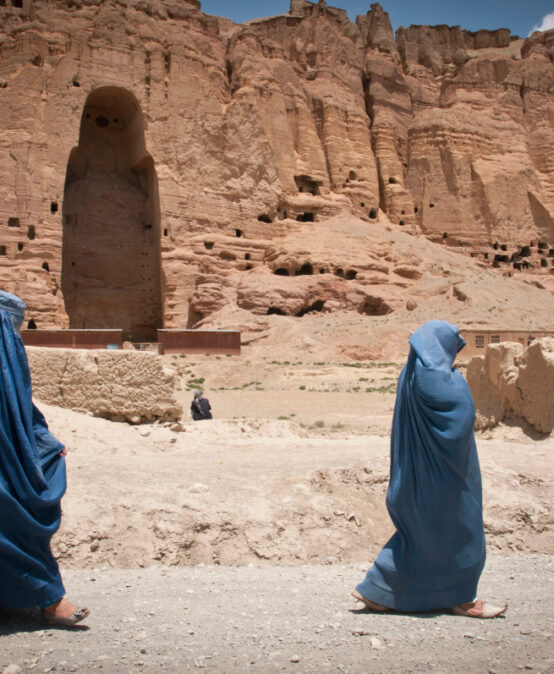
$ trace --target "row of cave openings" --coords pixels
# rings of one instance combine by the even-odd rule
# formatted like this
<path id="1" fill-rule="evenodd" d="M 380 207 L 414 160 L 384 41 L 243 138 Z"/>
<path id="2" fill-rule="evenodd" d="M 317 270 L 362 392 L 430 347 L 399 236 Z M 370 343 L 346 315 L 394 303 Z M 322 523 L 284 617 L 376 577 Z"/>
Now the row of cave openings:
<path id="1" fill-rule="evenodd" d="M 535 268 L 535 264 L 528 258 L 535 258 L 539 268 L 547 268 L 550 266 L 554 267 L 554 248 L 550 247 L 545 241 L 532 242 L 528 245 L 521 245 L 514 251 L 510 254 L 508 251 L 508 245 L 496 242 L 489 244 L 492 249 L 496 251 L 492 257 L 492 266 L 497 269 L 502 265 L 511 265 L 513 269 L 521 271 Z M 489 253 L 485 252 L 483 255 L 484 259 L 490 260 Z M 472 252 L 470 257 L 477 257 L 478 253 Z"/>
<path id="2" fill-rule="evenodd" d="M 21 229 L 21 223 L 19 217 L 9 217 L 7 223 L 7 227 L 12 228 Z M 36 229 L 34 225 L 28 225 L 26 231 L 26 239 L 30 240 L 34 240 L 36 237 Z M 6 244 L 0 244 L 0 256 L 8 256 L 8 249 Z M 16 245 L 17 249 L 17 252 L 22 252 L 25 247 L 25 241 L 19 240 Z M 43 268 L 48 267 L 48 263 L 43 263 Z M 57 203 L 56 206 L 57 209 Z"/>

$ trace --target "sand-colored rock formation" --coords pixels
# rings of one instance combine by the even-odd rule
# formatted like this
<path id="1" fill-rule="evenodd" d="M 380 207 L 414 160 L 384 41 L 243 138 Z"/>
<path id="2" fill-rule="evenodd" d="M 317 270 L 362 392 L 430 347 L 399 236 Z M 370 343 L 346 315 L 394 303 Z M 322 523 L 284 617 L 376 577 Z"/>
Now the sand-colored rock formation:
<path id="1" fill-rule="evenodd" d="M 541 433 L 548 434 L 554 429 L 554 338 L 541 338 L 533 342 L 525 349 L 519 343 L 504 343 L 488 346 L 485 355 L 472 358 L 468 364 L 467 377 L 476 406 L 476 428 L 481 429 L 493 427 L 506 418 L 518 418 L 526 420 L 531 426 Z"/>
<path id="2" fill-rule="evenodd" d="M 42 402 L 108 419 L 137 423 L 159 419 L 180 419 L 183 409 L 176 397 L 176 372 L 165 364 L 160 356 L 153 353 L 130 351 L 51 349 L 30 346 L 27 350 L 33 383 L 33 395 Z"/>
<path id="3" fill-rule="evenodd" d="M 378 222 L 430 241 L 423 259 L 434 259 L 438 245 L 478 257 L 481 264 L 519 275 L 523 263 L 541 279 L 554 271 L 554 125 L 552 111 L 554 30 L 520 41 L 504 29 L 473 33 L 449 26 L 414 26 L 393 31 L 387 14 L 377 3 L 353 24 L 344 12 L 321 1 L 292 0 L 290 13 L 239 24 L 203 14 L 197 0 L 54 0 L 27 0 L 0 4 L 0 115 L 4 123 L 0 149 L 0 285 L 23 296 L 36 327 L 123 328 L 129 340 L 151 339 L 157 327 L 192 327 L 230 302 L 257 314 L 278 308 L 296 316 L 323 301 L 327 311 L 378 306 L 377 313 L 399 306 L 397 276 L 413 280 L 420 272 L 409 259 L 382 260 L 378 243 L 369 259 L 354 268 L 348 258 L 360 256 L 343 230 L 363 226 L 369 240 Z M 290 275 L 302 270 L 304 251 L 317 250 L 318 278 L 287 283 L 272 272 L 285 268 Z M 319 246 L 319 225 L 338 223 L 332 248 Z M 348 289 L 336 281 L 340 269 L 357 273 Z"/>

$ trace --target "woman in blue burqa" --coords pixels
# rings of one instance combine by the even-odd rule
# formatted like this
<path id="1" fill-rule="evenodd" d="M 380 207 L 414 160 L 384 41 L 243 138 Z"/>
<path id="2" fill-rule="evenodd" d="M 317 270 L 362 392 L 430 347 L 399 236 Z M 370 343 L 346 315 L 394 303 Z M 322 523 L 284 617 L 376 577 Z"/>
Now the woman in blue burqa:
<path id="1" fill-rule="evenodd" d="M 50 549 L 50 539 L 59 527 L 61 518 L 60 501 L 66 489 L 65 448 L 50 432 L 43 416 L 32 402 L 31 381 L 25 349 L 19 333 L 26 306 L 23 300 L 12 294 L 0 290 L 0 607 L 13 608 L 42 607 L 42 616 L 47 623 L 62 626 L 71 626 L 88 616 L 88 609 L 79 609 L 67 600 L 58 567 Z"/>
<path id="2" fill-rule="evenodd" d="M 453 366 L 456 355 L 465 344 L 456 326 L 444 321 L 428 321 L 411 335 L 409 357 L 399 377 L 391 438 L 390 477 L 386 503 L 396 531 L 381 551 L 364 579 L 352 594 L 373 611 L 384 612 L 391 609 L 407 612 L 427 611 L 447 608 L 457 615 L 481 618 L 492 618 L 503 613 L 507 607 L 495 608 L 476 598 L 478 582 L 485 563 L 485 539 L 482 514 L 481 476 L 473 430 L 475 408 L 469 387 L 461 374 Z"/>

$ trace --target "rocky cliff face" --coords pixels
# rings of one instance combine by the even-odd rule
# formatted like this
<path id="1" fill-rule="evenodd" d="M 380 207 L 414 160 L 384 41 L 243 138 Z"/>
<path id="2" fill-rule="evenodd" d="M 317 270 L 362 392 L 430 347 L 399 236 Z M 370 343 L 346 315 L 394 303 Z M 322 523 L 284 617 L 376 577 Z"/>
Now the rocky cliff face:
<path id="1" fill-rule="evenodd" d="M 342 10 L 301 0 L 292 0 L 289 14 L 238 24 L 203 14 L 196 0 L 20 0 L 0 2 L 0 262 L 0 283 L 26 299 L 35 326 L 124 327 L 130 339 L 148 339 L 156 327 L 190 327 L 230 303 L 254 314 L 281 313 L 300 316 L 309 311 L 349 309 L 376 316 L 397 310 L 422 274 L 412 259 L 396 258 L 377 223 L 430 240 L 428 258 L 439 242 L 512 274 L 532 265 L 544 274 L 552 273 L 554 256 L 554 30 L 523 40 L 511 37 L 508 30 L 469 32 L 446 26 L 400 28 L 394 37 L 387 14 L 376 4 L 353 24 Z"/>

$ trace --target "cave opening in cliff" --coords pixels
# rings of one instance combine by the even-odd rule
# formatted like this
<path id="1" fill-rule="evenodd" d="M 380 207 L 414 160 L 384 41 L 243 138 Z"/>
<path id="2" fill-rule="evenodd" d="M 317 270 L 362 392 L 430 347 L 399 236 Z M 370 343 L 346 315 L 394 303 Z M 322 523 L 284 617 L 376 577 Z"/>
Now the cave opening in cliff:
<path id="1" fill-rule="evenodd" d="M 391 307 L 379 297 L 367 297 L 365 301 L 359 306 L 358 311 L 361 314 L 375 316 L 385 315 L 392 312 Z"/>
<path id="2" fill-rule="evenodd" d="M 309 262 L 305 262 L 295 273 L 295 275 L 312 275 L 313 273 L 313 267 L 311 263 Z"/>
<path id="3" fill-rule="evenodd" d="M 369 214 L 369 218 L 371 219 L 375 219 L 377 216 L 377 210 L 375 209 L 370 209 Z"/>
<path id="4" fill-rule="evenodd" d="M 314 195 L 318 195 L 321 182 L 313 179 L 309 176 L 305 175 L 296 175 L 294 179 L 299 193 L 308 193 Z"/>
<path id="5" fill-rule="evenodd" d="M 258 221 L 270 224 L 273 222 L 270 216 L 269 215 L 264 213 L 265 214 L 261 214 L 257 217 Z"/>
<path id="6" fill-rule="evenodd" d="M 304 212 L 306 213 L 299 214 L 296 219 L 300 222 L 314 222 L 315 220 L 315 216 L 313 212 Z"/>
<path id="7" fill-rule="evenodd" d="M 308 313 L 313 313 L 320 312 L 324 309 L 325 301 L 323 300 L 318 300 L 313 303 L 307 307 L 299 311 L 296 315 L 298 317 L 302 317 Z"/>
<path id="8" fill-rule="evenodd" d="M 274 274 L 276 275 L 285 276 L 289 276 L 289 272 L 288 269 L 280 267 L 282 268 L 279 268 L 275 269 Z"/>
<path id="9" fill-rule="evenodd" d="M 157 176 L 153 160 L 146 150 L 142 112 L 136 98 L 127 90 L 112 86 L 95 89 L 88 97 L 82 114 L 78 144 L 71 152 L 67 167 L 63 204 L 63 231 L 62 286 L 70 327 L 83 329 L 118 328 L 123 330 L 124 339 L 132 341 L 155 341 L 157 328 L 162 328 L 161 270 L 160 255 L 160 215 Z"/>
<path id="10" fill-rule="evenodd" d="M 277 307 L 269 307 L 267 311 L 267 315 L 281 315 L 283 316 L 287 314 L 281 309 Z"/>

